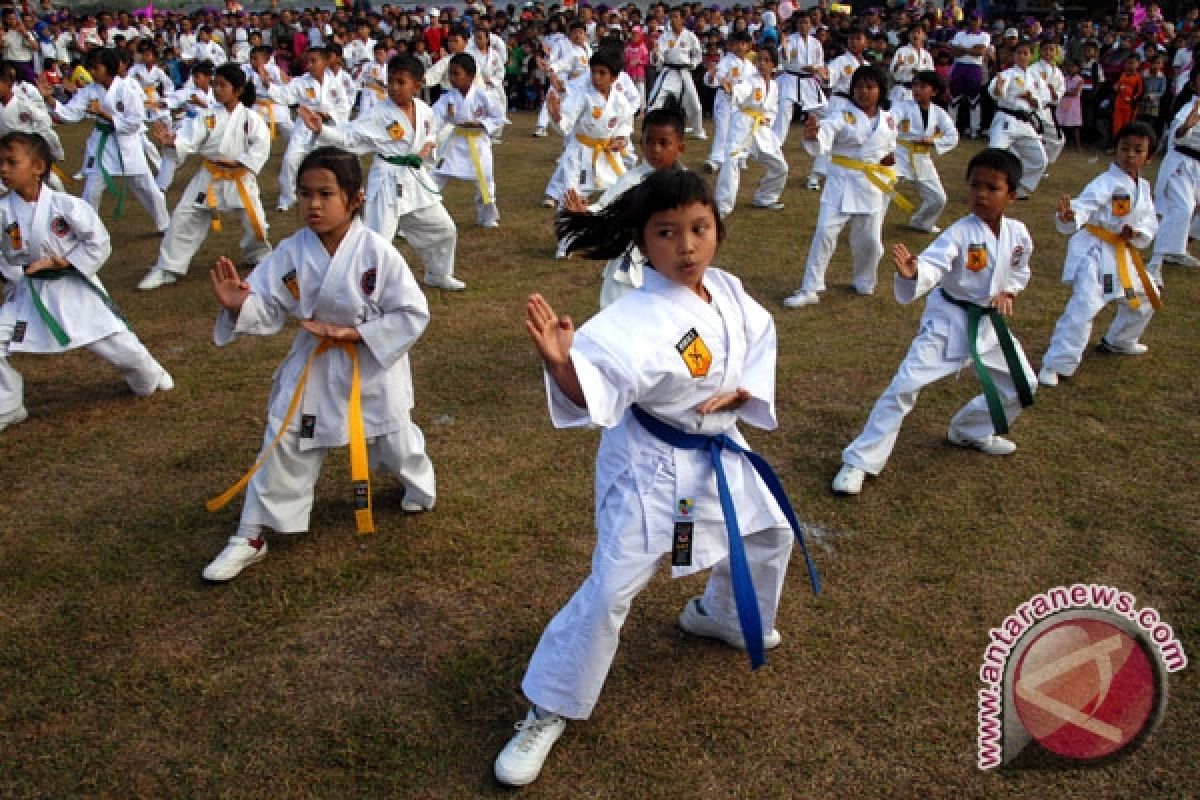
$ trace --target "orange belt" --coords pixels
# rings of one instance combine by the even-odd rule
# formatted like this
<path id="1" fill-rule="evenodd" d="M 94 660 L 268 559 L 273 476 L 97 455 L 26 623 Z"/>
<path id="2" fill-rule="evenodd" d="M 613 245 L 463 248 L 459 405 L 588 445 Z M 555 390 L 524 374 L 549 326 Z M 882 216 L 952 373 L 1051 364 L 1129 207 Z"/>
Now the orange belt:
<path id="1" fill-rule="evenodd" d="M 273 141 L 276 137 L 276 120 L 274 112 L 274 102 L 269 100 L 260 100 L 256 102 L 256 107 L 264 109 L 266 115 L 270 133 L 270 137 Z"/>
<path id="2" fill-rule="evenodd" d="M 213 213 L 212 230 L 219 233 L 222 229 L 221 223 L 217 215 L 217 201 L 214 189 L 214 184 L 221 181 L 231 181 L 235 183 L 245 211 L 249 218 L 257 239 L 262 242 L 267 241 L 265 232 L 255 210 L 254 204 L 242 178 L 251 171 L 246 166 L 232 167 L 226 166 L 206 159 L 203 166 L 210 174 L 210 178 L 207 193 L 207 204 Z"/>
<path id="3" fill-rule="evenodd" d="M 1140 254 L 1130 243 L 1119 235 L 1096 225 L 1088 224 L 1083 228 L 1097 238 L 1114 247 L 1116 254 L 1118 276 L 1127 302 L 1131 309 L 1139 309 L 1141 302 L 1132 286 L 1129 269 L 1131 260 L 1136 270 L 1147 298 L 1155 310 L 1161 309 L 1162 303 L 1155 286 L 1147 272 Z"/>
<path id="4" fill-rule="evenodd" d="M 602 153 L 615 174 L 619 176 L 623 175 L 625 171 L 620 161 L 610 147 L 612 139 L 597 139 L 576 133 L 575 138 L 582 144 L 592 150 L 592 172 L 595 177 L 598 159 Z M 605 188 L 598 185 L 597 188 Z"/>

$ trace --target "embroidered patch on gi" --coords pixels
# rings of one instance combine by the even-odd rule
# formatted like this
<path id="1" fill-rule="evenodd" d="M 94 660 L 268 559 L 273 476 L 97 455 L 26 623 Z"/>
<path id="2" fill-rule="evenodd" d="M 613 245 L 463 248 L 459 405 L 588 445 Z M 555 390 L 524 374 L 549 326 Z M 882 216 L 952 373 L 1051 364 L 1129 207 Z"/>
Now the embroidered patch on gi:
<path id="1" fill-rule="evenodd" d="M 1112 197 L 1112 212 L 1113 216 L 1122 217 L 1131 213 L 1131 198 L 1129 194 L 1122 191 L 1114 194 Z"/>
<path id="2" fill-rule="evenodd" d="M 900 124 L 900 131 L 903 133 L 909 133 L 911 128 L 911 122 L 907 119 L 903 119 Z"/>
<path id="3" fill-rule="evenodd" d="M 20 320 L 15 323 L 11 341 L 19 343 L 23 341 L 27 325 L 26 321 Z"/>
<path id="4" fill-rule="evenodd" d="M 399 121 L 395 121 L 386 128 L 387 132 L 390 138 L 394 140 L 398 140 L 402 139 L 404 135 L 404 131 L 403 127 Z"/>
<path id="5" fill-rule="evenodd" d="M 895 130 L 896 125 L 894 117 L 888 115 L 886 119 L 890 130 Z"/>
<path id="6" fill-rule="evenodd" d="M 376 288 L 377 278 L 377 268 L 373 267 L 364 272 L 360 279 L 360 287 L 363 293 L 367 295 L 373 294 Z"/>
<path id="7" fill-rule="evenodd" d="M 70 227 L 68 222 L 64 216 L 56 216 L 51 223 L 51 230 L 57 237 L 62 238 L 70 233 Z"/>
<path id="8" fill-rule="evenodd" d="M 598 106 L 594 106 L 591 110 L 591 114 L 594 119 L 599 120 L 603 113 L 603 109 Z"/>
<path id="9" fill-rule="evenodd" d="M 301 421 L 300 436 L 302 438 L 314 438 L 315 432 L 315 415 L 302 415 Z"/>
<path id="10" fill-rule="evenodd" d="M 316 92 L 314 88 L 310 87 L 306 89 L 306 95 L 309 100 L 316 100 Z"/>
<path id="11" fill-rule="evenodd" d="M 283 276 L 282 281 L 295 301 L 300 299 L 300 288 L 298 282 L 296 271 L 293 269 Z"/>
<path id="12" fill-rule="evenodd" d="M 967 269 L 974 272 L 978 272 L 987 268 L 988 264 L 988 254 L 986 245 L 982 244 L 972 244 L 968 246 L 966 265 Z"/>
<path id="13" fill-rule="evenodd" d="M 683 359 L 691 375 L 695 378 L 704 377 L 708 374 L 712 361 L 712 355 L 706 344 L 699 335 L 695 328 L 691 328 L 677 343 L 675 347 Z"/>
<path id="14" fill-rule="evenodd" d="M 676 45 L 676 40 L 671 38 L 668 42 L 668 47 L 673 49 Z"/>
<path id="15" fill-rule="evenodd" d="M 855 114 L 850 111 L 844 111 L 844 119 L 846 123 L 851 125 L 856 124 L 857 119 Z"/>
<path id="16" fill-rule="evenodd" d="M 12 250 L 19 250 L 23 249 L 23 237 L 18 223 L 14 222 L 5 227 L 5 233 L 9 239 Z"/>
<path id="17" fill-rule="evenodd" d="M 762 102 L 763 98 L 763 93 L 762 89 L 756 88 L 754 91 L 754 102 Z"/>
<path id="18" fill-rule="evenodd" d="M 734 79 L 740 77 L 740 68 L 734 67 L 731 71 L 731 75 Z"/>
<path id="19" fill-rule="evenodd" d="M 216 120 L 215 116 L 209 115 L 205 117 L 205 124 L 206 128 L 210 131 L 214 130 L 216 126 Z"/>
<path id="20" fill-rule="evenodd" d="M 1024 254 L 1024 249 L 1022 245 L 1017 245 L 1013 250 L 1011 262 L 1011 268 L 1015 269 L 1019 267 L 1022 258 Z"/>

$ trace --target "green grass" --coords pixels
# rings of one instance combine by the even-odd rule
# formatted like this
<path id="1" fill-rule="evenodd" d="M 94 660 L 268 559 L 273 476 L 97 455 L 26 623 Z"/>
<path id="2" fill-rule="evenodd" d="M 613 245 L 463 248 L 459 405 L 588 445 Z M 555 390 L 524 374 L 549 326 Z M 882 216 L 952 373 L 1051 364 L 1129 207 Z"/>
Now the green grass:
<path id="1" fill-rule="evenodd" d="M 144 341 L 176 376 L 176 391 L 146 399 L 133 398 L 114 373 L 88 353 L 12 359 L 25 378 L 30 421 L 3 432 L 0 517 L 0 797 L 465 798 L 509 795 L 491 778 L 491 762 L 522 712 L 519 680 L 541 630 L 587 574 L 592 544 L 592 479 L 597 433 L 550 428 L 537 358 L 521 327 L 524 297 L 537 290 L 580 322 L 596 311 L 600 264 L 554 260 L 549 213 L 537 207 L 556 143 L 528 138 L 532 119 L 521 115 L 498 152 L 501 229 L 474 228 L 469 186 L 449 186 L 446 203 L 460 224 L 459 268 L 467 293 L 431 292 L 432 323 L 413 353 L 417 409 L 440 480 L 439 505 L 430 515 L 403 516 L 394 479 L 375 480 L 378 535 L 354 535 L 345 453 L 332 453 L 321 479 L 311 533 L 272 539 L 269 558 L 226 586 L 204 586 L 199 572 L 236 526 L 237 506 L 209 515 L 202 504 L 248 468 L 261 440 L 270 378 L 292 334 L 216 349 L 210 342 L 215 310 L 204 269 L 220 254 L 236 255 L 237 225 L 209 238 L 184 282 L 149 294 L 133 290 L 158 248 L 145 213 L 135 202 L 118 222 L 105 207 L 117 252 L 100 274 Z M 1186 647 L 1199 647 L 1196 470 L 1199 272 L 1167 267 L 1166 307 L 1150 324 L 1145 358 L 1087 356 L 1077 377 L 1045 392 L 1013 428 L 1018 453 L 998 460 L 946 444 L 948 418 L 979 389 L 969 369 L 923 392 L 885 472 L 856 499 L 834 498 L 827 485 L 915 333 L 921 306 L 899 307 L 890 296 L 886 261 L 876 297 L 854 296 L 844 241 L 829 271 L 831 290 L 817 308 L 786 312 L 778 303 L 799 284 L 819 198 L 802 187 L 808 161 L 794 136 L 785 149 L 795 168 L 779 214 L 747 207 L 759 169 L 750 170 L 717 263 L 736 272 L 778 319 L 780 430 L 747 434 L 780 471 L 802 520 L 825 532 L 814 549 L 826 591 L 814 600 L 797 557 L 778 624 L 786 640 L 765 669 L 751 675 L 741 654 L 680 634 L 673 620 L 704 577 L 673 582 L 661 573 L 634 605 L 602 700 L 590 722 L 569 726 L 530 797 L 1186 797 L 1200 790 L 1193 742 L 1200 715 L 1194 668 L 1171 677 L 1167 715 L 1157 735 L 1130 757 L 1095 770 L 980 772 L 975 769 L 975 695 L 987 630 L 1038 591 L 1079 580 L 1117 585 L 1161 612 Z M 1069 152 L 1032 200 L 1013 207 L 1037 240 L 1032 285 L 1018 300 L 1013 329 L 1036 365 L 1070 290 L 1058 281 L 1065 244 L 1050 218 L 1060 192 L 1076 192 L 1106 165 Z M 966 142 L 939 164 L 952 199 L 943 226 L 964 212 L 961 174 L 977 143 Z M 891 213 L 884 240 L 924 244 Z M 268 212 L 274 242 L 296 228 L 292 217 Z M 273 208 L 279 144 L 261 182 Z M 68 151 L 78 160 L 85 130 L 67 128 Z M 694 142 L 687 161 L 699 166 L 708 148 Z M 172 205 L 193 167 L 178 175 Z"/>

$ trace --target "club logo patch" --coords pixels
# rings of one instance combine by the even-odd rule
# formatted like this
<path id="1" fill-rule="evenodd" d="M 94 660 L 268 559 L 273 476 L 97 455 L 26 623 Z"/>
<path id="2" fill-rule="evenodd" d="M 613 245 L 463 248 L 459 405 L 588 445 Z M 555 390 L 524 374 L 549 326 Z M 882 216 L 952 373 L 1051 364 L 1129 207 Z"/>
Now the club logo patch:
<path id="1" fill-rule="evenodd" d="M 282 280 L 285 286 L 294 300 L 300 300 L 300 288 L 298 282 L 296 271 L 293 269 L 283 276 Z"/>
<path id="2" fill-rule="evenodd" d="M 856 124 L 857 120 L 856 116 L 853 112 L 849 111 L 844 111 L 844 119 L 846 123 L 851 125 Z"/>
<path id="3" fill-rule="evenodd" d="M 852 76 L 854 71 L 854 65 L 846 65 L 844 68 L 844 74 L 848 76 Z"/>
<path id="4" fill-rule="evenodd" d="M 119 113 L 124 113 L 124 106 L 122 101 L 118 101 L 115 105 L 115 110 Z"/>
<path id="5" fill-rule="evenodd" d="M 10 245 L 13 250 L 19 250 L 23 249 L 23 237 L 18 222 L 13 222 L 7 226 L 4 230 L 9 239 Z"/>
<path id="6" fill-rule="evenodd" d="M 306 95 L 309 100 L 316 100 L 316 93 L 315 88 L 310 87 L 306 89 Z"/>
<path id="7" fill-rule="evenodd" d="M 30 113 L 26 111 L 24 111 L 19 114 L 19 120 L 21 124 L 28 125 L 32 123 L 32 117 Z"/>
<path id="8" fill-rule="evenodd" d="M 676 349 L 683 359 L 692 377 L 697 378 L 705 377 L 708 373 L 712 362 L 712 355 L 706 344 L 699 335 L 695 328 L 691 328 L 676 344 Z"/>
<path id="9" fill-rule="evenodd" d="M 1011 262 L 1011 268 L 1015 269 L 1018 268 L 1023 257 L 1024 253 L 1024 249 L 1023 245 L 1017 245 L 1013 250 Z"/>
<path id="10" fill-rule="evenodd" d="M 62 238 L 66 236 L 70 233 L 70 227 L 68 221 L 62 216 L 58 216 L 53 219 L 51 223 L 51 230 L 55 236 Z"/>
<path id="11" fill-rule="evenodd" d="M 208 130 L 211 131 L 215 130 L 216 124 L 216 120 L 215 116 L 210 115 L 205 117 L 205 125 Z"/>
<path id="12" fill-rule="evenodd" d="M 400 122 L 396 121 L 389 125 L 387 129 L 389 136 L 392 140 L 401 140 L 404 136 L 404 129 Z"/>
<path id="13" fill-rule="evenodd" d="M 1112 198 L 1112 215 L 1119 217 L 1126 216 L 1131 213 L 1131 198 L 1129 194 L 1122 191 L 1114 194 Z"/>
<path id="14" fill-rule="evenodd" d="M 763 93 L 762 89 L 756 88 L 754 91 L 754 102 L 761 103 L 763 99 Z"/>
<path id="15" fill-rule="evenodd" d="M 736 79 L 740 77 L 740 68 L 734 67 L 731 71 L 731 76 Z"/>
<path id="16" fill-rule="evenodd" d="M 603 113 L 603 108 L 596 106 L 592 108 L 591 113 L 593 119 L 599 120 Z"/>
<path id="17" fill-rule="evenodd" d="M 373 267 L 364 272 L 360 279 L 360 287 L 363 293 L 367 295 L 372 295 L 375 291 L 377 283 L 377 269 Z"/>
<path id="18" fill-rule="evenodd" d="M 967 269 L 973 272 L 979 272 L 987 268 L 988 264 L 988 254 L 986 245 L 982 244 L 972 244 L 968 246 L 966 265 Z"/>

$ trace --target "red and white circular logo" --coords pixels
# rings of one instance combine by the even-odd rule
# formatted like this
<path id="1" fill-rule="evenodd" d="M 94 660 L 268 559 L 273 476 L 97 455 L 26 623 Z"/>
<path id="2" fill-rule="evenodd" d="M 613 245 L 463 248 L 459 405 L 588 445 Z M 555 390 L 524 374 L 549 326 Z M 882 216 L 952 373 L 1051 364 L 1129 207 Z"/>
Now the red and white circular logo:
<path id="1" fill-rule="evenodd" d="M 1079 760 L 1091 760 L 1109 756 L 1135 743 L 1150 724 L 1161 694 L 1152 653 L 1148 654 L 1142 641 L 1111 622 L 1094 618 L 1074 618 L 1041 629 L 1021 655 L 1013 674 L 1015 711 L 1025 729 L 1044 748 L 1063 757 Z"/>

